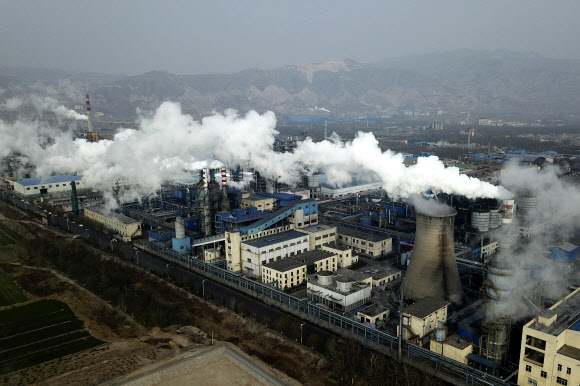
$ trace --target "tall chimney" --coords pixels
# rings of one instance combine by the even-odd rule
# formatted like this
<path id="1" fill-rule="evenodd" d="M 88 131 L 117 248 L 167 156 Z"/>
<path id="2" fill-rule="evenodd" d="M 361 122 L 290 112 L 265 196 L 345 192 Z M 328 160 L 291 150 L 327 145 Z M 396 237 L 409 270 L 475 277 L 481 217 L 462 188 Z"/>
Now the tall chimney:
<path id="1" fill-rule="evenodd" d="M 230 209 L 230 204 L 228 196 L 227 179 L 227 171 L 225 166 L 221 168 L 222 184 L 222 211 L 229 211 Z"/>
<path id="2" fill-rule="evenodd" d="M 76 187 L 76 181 L 71 181 L 71 196 L 72 212 L 75 214 L 79 214 L 79 208 L 78 197 Z"/>
<path id="3" fill-rule="evenodd" d="M 407 298 L 417 301 L 429 296 L 450 301 L 454 303 L 459 302 L 463 297 L 463 292 L 459 276 L 455 254 L 453 233 L 454 229 L 454 219 L 457 212 L 450 207 L 435 208 L 434 213 L 416 213 L 416 236 L 409 267 L 403 281 L 402 287 Z"/>
<path id="4" fill-rule="evenodd" d="M 88 128 L 88 133 L 93 132 L 92 114 L 91 111 L 90 103 L 89 94 L 86 94 L 86 108 L 87 112 Z"/>

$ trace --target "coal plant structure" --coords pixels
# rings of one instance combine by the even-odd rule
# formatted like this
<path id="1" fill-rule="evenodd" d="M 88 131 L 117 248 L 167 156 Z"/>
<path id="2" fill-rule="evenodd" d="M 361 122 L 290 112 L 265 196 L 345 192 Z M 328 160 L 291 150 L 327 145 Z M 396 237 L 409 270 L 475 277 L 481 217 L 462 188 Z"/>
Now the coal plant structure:
<path id="1" fill-rule="evenodd" d="M 447 206 L 437 206 L 429 212 L 416 212 L 416 234 L 414 246 L 408 269 L 403 281 L 402 288 L 405 297 L 415 301 L 428 297 L 433 297 L 447 300 L 454 303 L 460 302 L 463 297 L 463 292 L 458 271 L 454 247 L 454 222 L 457 211 Z"/>

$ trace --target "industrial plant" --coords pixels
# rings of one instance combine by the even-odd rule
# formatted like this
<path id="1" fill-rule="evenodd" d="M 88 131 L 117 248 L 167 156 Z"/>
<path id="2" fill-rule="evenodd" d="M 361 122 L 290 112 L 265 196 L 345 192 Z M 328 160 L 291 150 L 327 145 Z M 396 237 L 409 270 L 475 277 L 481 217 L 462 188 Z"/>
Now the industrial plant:
<path id="1" fill-rule="evenodd" d="M 335 183 L 336 171 L 308 166 L 293 172 L 294 179 L 277 178 L 249 162 L 228 166 L 217 157 L 202 167 L 164 179 L 155 191 L 144 194 L 135 181 L 118 179 L 112 187 L 95 186 L 91 175 L 67 174 L 30 178 L 15 178 L 16 170 L 10 167 L 19 154 L 14 153 L 7 164 L 6 187 L 13 195 L 42 206 L 48 213 L 80 216 L 87 226 L 99 226 L 110 239 L 111 250 L 116 239 L 133 247 L 135 251 L 161 257 L 170 264 L 201 271 L 264 300 L 277 301 L 312 322 L 317 318 L 338 334 L 354 334 L 385 348 L 385 354 L 400 357 L 404 346 L 408 356 L 427 359 L 439 366 L 454 366 L 476 382 L 486 377 L 493 384 L 578 384 L 580 380 L 580 342 L 577 338 L 580 322 L 580 277 L 577 263 L 578 249 L 560 228 L 567 219 L 565 213 L 560 216 L 547 215 L 545 197 L 539 191 L 515 184 L 508 169 L 523 158 L 507 161 L 497 180 L 510 191 L 457 173 L 458 187 L 425 189 L 422 185 L 413 185 L 414 191 L 392 192 L 387 178 L 377 171 L 371 179 L 361 166 L 361 174 L 348 172 L 346 182 Z M 292 157 L 311 142 L 310 138 L 276 139 L 269 150 L 277 156 Z M 74 139 L 88 145 L 102 143 L 92 121 L 89 98 L 86 94 L 88 129 Z M 426 162 L 440 162 L 432 157 L 419 157 L 415 165 L 402 164 L 402 170 L 418 170 Z M 525 165 L 525 171 L 546 176 L 548 172 L 535 163 Z M 437 163 L 443 174 L 455 172 Z M 326 124 L 322 144 L 329 144 Z M 462 183 L 470 186 L 461 195 Z"/>

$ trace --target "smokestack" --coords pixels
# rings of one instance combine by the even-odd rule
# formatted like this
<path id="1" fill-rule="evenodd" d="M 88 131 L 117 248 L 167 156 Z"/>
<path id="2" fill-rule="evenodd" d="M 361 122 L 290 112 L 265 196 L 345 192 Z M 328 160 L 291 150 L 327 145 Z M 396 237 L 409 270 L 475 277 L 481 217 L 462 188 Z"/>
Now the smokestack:
<path id="1" fill-rule="evenodd" d="M 227 181 L 227 172 L 226 167 L 221 168 L 222 184 L 222 211 L 229 211 L 230 209 L 230 204 L 228 196 Z"/>
<path id="2" fill-rule="evenodd" d="M 440 208 L 434 208 L 434 213 L 416 213 L 416 237 L 409 267 L 403 281 L 402 287 L 407 297 L 415 301 L 422 299 L 429 296 L 450 301 L 454 303 L 459 302 L 463 297 L 463 292 L 460 280 L 455 256 L 453 235 L 454 227 L 454 219 L 457 212 L 448 206 Z"/>
<path id="3" fill-rule="evenodd" d="M 78 197 L 76 187 L 76 183 L 75 181 L 71 181 L 71 197 L 72 211 L 74 214 L 78 214 L 79 212 Z"/>
<path id="4" fill-rule="evenodd" d="M 202 174 L 203 185 L 204 197 L 204 204 L 203 208 L 204 218 L 203 217 L 204 235 L 206 236 L 210 236 L 212 232 L 211 221 L 211 202 L 210 197 L 209 184 L 210 174 L 209 169 L 203 169 Z"/>
<path id="5" fill-rule="evenodd" d="M 324 127 L 324 140 L 327 140 L 328 138 L 328 133 L 327 120 L 325 120 Z"/>
<path id="6" fill-rule="evenodd" d="M 87 140 L 90 142 L 99 142 L 99 133 L 94 131 L 93 129 L 92 114 L 90 105 L 89 94 L 86 94 L 86 103 L 87 113 L 88 127 Z"/>
<path id="7" fill-rule="evenodd" d="M 86 104 L 88 123 L 88 133 L 93 132 L 92 114 L 91 111 L 89 95 L 87 92 L 86 97 Z"/>

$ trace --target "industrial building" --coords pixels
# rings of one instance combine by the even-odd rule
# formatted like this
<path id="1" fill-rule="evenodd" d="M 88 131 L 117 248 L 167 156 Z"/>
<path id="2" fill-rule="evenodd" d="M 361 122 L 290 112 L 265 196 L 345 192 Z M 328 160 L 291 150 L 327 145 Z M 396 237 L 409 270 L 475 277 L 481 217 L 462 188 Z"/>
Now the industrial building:
<path id="1" fill-rule="evenodd" d="M 329 271 L 334 272 L 337 268 L 337 255 L 325 251 L 315 250 L 302 253 L 298 255 L 275 261 L 265 264 L 262 268 L 262 282 L 272 285 L 280 289 L 288 289 L 304 283 L 309 276 L 321 271 Z"/>
<path id="2" fill-rule="evenodd" d="M 119 213 L 108 211 L 103 206 L 93 206 L 95 207 L 85 208 L 84 215 L 88 218 L 102 224 L 107 228 L 119 233 L 123 238 L 124 241 L 130 241 L 134 237 L 142 236 L 142 223 Z"/>
<path id="3" fill-rule="evenodd" d="M 416 302 L 403 308 L 403 339 L 418 342 L 425 342 L 430 340 L 431 335 L 439 325 L 439 321 L 444 325 L 447 320 L 447 310 L 450 303 L 442 299 L 426 297 Z"/>
<path id="4" fill-rule="evenodd" d="M 279 233 L 241 242 L 241 258 L 244 263 L 244 267 L 243 272 L 250 276 L 259 278 L 262 274 L 262 266 L 268 263 L 270 263 L 309 251 L 309 235 L 293 230 L 288 231 Z"/>
<path id="5" fill-rule="evenodd" d="M 518 384 L 541 385 L 575 385 L 580 384 L 580 287 L 554 305 L 531 320 L 523 327 L 520 354 L 518 377 Z"/>
<path id="6" fill-rule="evenodd" d="M 381 327 L 388 318 L 390 313 L 389 309 L 376 304 L 372 304 L 358 311 L 357 312 L 356 316 L 359 321 L 363 323 L 367 323 L 375 327 Z"/>
<path id="7" fill-rule="evenodd" d="M 331 244 L 336 242 L 337 234 L 337 228 L 333 227 L 323 224 L 319 224 L 297 229 L 300 232 L 306 233 L 310 236 L 309 239 L 309 250 L 321 249 L 323 245 Z"/>
<path id="8" fill-rule="evenodd" d="M 339 188 L 326 185 L 321 185 L 320 193 L 322 197 L 333 198 L 337 198 L 355 194 L 360 193 L 364 193 L 369 191 L 373 191 L 382 190 L 382 183 L 377 182 L 375 183 L 371 183 L 359 185 L 355 185 L 344 187 Z"/>
<path id="9" fill-rule="evenodd" d="M 395 269 L 385 264 L 376 264 L 367 266 L 359 270 L 354 270 L 346 268 L 340 268 L 337 272 L 338 274 L 348 276 L 353 278 L 358 282 L 366 283 L 374 289 L 388 284 L 401 277 L 401 270 Z"/>
<path id="10" fill-rule="evenodd" d="M 29 178 L 21 179 L 12 183 L 13 190 L 25 196 L 35 196 L 68 193 L 71 191 L 71 182 L 75 183 L 78 189 L 84 189 L 85 185 L 82 180 L 83 175 L 56 175 L 45 178 Z"/>
<path id="11" fill-rule="evenodd" d="M 434 352 L 464 364 L 468 364 L 470 355 L 473 353 L 473 343 L 456 335 L 446 337 L 446 328 L 442 327 L 438 327 L 435 331 L 435 339 L 430 341 L 430 351 Z"/>
<path id="12" fill-rule="evenodd" d="M 307 282 L 307 295 L 309 299 L 325 305 L 330 309 L 342 312 L 347 312 L 362 305 L 369 303 L 371 298 L 371 287 L 365 283 L 356 282 L 353 278 L 346 276 L 334 276 L 330 271 L 320 271 L 317 276 L 317 280 Z"/>
<path id="13" fill-rule="evenodd" d="M 338 268 L 347 268 L 351 266 L 358 261 L 358 256 L 352 254 L 352 250 L 349 248 L 341 246 L 337 244 L 330 244 L 326 245 L 322 245 L 321 249 L 324 251 L 328 251 L 338 256 Z"/>
<path id="14" fill-rule="evenodd" d="M 355 252 L 374 257 L 384 256 L 390 254 L 392 251 L 392 238 L 364 232 L 359 230 L 340 226 L 337 230 L 338 237 L 337 238 L 337 243 L 342 246 L 350 248 Z"/>

